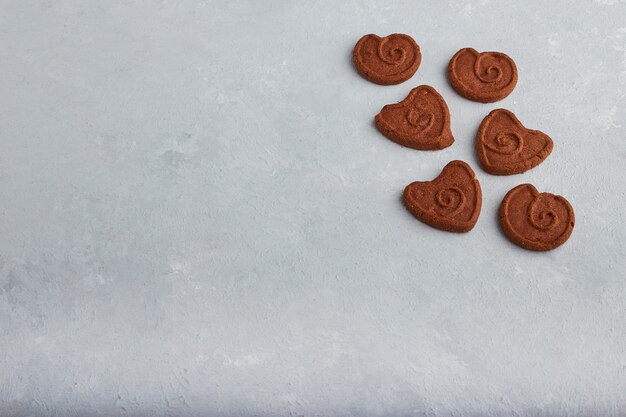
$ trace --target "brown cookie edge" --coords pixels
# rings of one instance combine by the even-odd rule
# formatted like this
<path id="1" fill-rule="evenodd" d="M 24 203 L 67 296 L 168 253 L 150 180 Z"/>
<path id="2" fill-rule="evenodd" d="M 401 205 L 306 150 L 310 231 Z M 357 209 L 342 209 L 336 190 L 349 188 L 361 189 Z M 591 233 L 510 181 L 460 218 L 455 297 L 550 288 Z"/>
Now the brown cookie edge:
<path id="1" fill-rule="evenodd" d="M 520 174 L 530 170 L 544 162 L 551 153 L 554 147 L 554 143 L 551 137 L 542 131 L 527 129 L 519 120 L 514 113 L 506 109 L 500 108 L 493 110 L 482 120 L 476 135 L 476 141 L 475 145 L 476 151 L 480 164 L 484 171 L 497 176 L 504 176 Z M 534 134 L 539 133 L 548 138 L 548 145 L 538 154 L 530 160 L 523 161 L 503 167 L 492 166 L 487 163 L 486 152 L 483 148 L 481 138 L 484 134 L 484 130 L 486 130 L 487 124 L 495 113 L 505 111 L 513 120 L 529 132 Z"/>
<path id="2" fill-rule="evenodd" d="M 454 138 L 451 131 L 451 120 L 449 108 L 444 98 L 434 87 L 427 85 L 421 85 L 412 89 L 404 99 L 397 103 L 389 104 L 384 106 L 375 117 L 375 123 L 377 128 L 381 134 L 397 144 L 413 149 L 420 150 L 441 150 L 451 146 L 454 142 Z M 393 108 L 399 105 L 421 89 L 426 89 L 440 98 L 443 105 L 445 116 L 447 119 L 447 123 L 443 133 L 435 143 L 430 143 L 422 145 L 407 141 L 395 134 L 394 130 L 390 128 L 389 124 L 382 118 L 382 114 L 385 109 Z"/>
<path id="3" fill-rule="evenodd" d="M 356 70 L 362 77 L 369 81 L 379 85 L 395 85 L 404 82 L 413 77 L 421 64 L 422 55 L 420 47 L 414 39 L 410 35 L 399 33 L 394 33 L 383 37 L 371 33 L 362 36 L 353 49 L 352 60 Z M 357 55 L 358 49 L 368 36 L 373 36 L 380 39 L 394 35 L 399 35 L 407 37 L 416 49 L 417 53 L 417 58 L 414 64 L 402 73 L 395 76 L 387 77 L 380 76 L 375 73 L 369 74 L 360 62 Z"/>
<path id="4" fill-rule="evenodd" d="M 502 52 L 492 51 L 481 52 L 483 53 L 498 53 L 507 57 L 513 65 L 513 78 L 510 84 L 510 87 L 505 93 L 499 94 L 493 97 L 486 97 L 474 94 L 471 90 L 465 88 L 453 75 L 454 62 L 456 61 L 458 55 L 467 49 L 477 54 L 480 53 L 473 48 L 467 47 L 461 49 L 455 53 L 453 57 L 450 59 L 447 70 L 447 77 L 450 84 L 457 93 L 468 100 L 485 103 L 491 103 L 499 101 L 505 98 L 512 93 L 516 86 L 518 79 L 518 72 L 516 63 L 510 56 Z"/>
<path id="5" fill-rule="evenodd" d="M 415 181 L 409 184 L 404 188 L 403 195 L 403 202 L 408 211 L 417 219 L 423 223 L 437 229 L 448 232 L 459 233 L 465 233 L 471 231 L 475 226 L 479 218 L 482 206 L 482 191 L 477 176 L 470 166 L 465 162 L 461 160 L 454 160 L 446 164 L 439 174 L 433 179 L 429 181 Z M 471 218 L 467 221 L 457 224 L 452 224 L 443 221 L 440 217 L 434 216 L 418 207 L 420 206 L 410 204 L 409 197 L 409 188 L 416 183 L 420 184 L 433 182 L 442 175 L 446 168 L 453 165 L 459 165 L 467 171 L 472 178 L 476 195 L 477 203 Z"/>
<path id="6" fill-rule="evenodd" d="M 566 231 L 553 244 L 548 245 L 530 241 L 521 236 L 506 222 L 507 216 L 508 201 L 514 192 L 523 187 L 530 187 L 531 191 L 534 196 L 541 194 L 532 184 L 526 183 L 517 186 L 508 191 L 501 203 L 499 211 L 499 222 L 504 233 L 511 242 L 524 249 L 539 252 L 546 252 L 557 248 L 565 243 L 571 237 L 575 223 L 575 214 L 573 208 L 569 202 L 565 197 L 559 195 L 548 193 L 542 193 L 556 196 L 566 203 L 568 211 L 571 216 Z"/>

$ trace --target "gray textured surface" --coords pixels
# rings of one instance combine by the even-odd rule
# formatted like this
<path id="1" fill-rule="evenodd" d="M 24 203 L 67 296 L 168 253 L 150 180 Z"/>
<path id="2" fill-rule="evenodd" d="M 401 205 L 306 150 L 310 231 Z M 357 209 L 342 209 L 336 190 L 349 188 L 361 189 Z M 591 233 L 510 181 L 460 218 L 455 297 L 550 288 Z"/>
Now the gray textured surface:
<path id="1" fill-rule="evenodd" d="M 626 3 L 620 0 L 566 1 L 305 2 L 0 0 L 0 416 L 170 415 L 441 416 L 625 416 L 626 410 Z M 483 213 L 471 234 L 455 235 L 433 230 L 413 219 L 401 206 L 400 191 L 409 181 L 433 178 L 450 159 L 464 159 L 476 169 L 484 191 Z M 508 242 L 497 227 L 496 210 L 505 192 L 522 181 L 569 198 L 578 218 L 572 238 L 561 249 L 545 254 L 526 252 Z M 556 150 L 541 166 L 521 176 L 493 177 L 480 170 L 473 152 L 474 134 L 483 116 L 496 106 L 512 109 L 527 126 L 550 133 Z M 450 105 L 455 145 L 440 152 L 421 152 L 402 148 L 379 135 L 371 122 L 382 105 L 400 100 L 419 83 L 436 86 Z M 445 68 L 451 55 L 464 46 L 506 52 L 516 60 L 521 76 L 516 90 L 503 102 L 487 105 L 472 103 L 455 94 L 445 80 Z M 352 47 L 361 34 L 406 32 L 422 46 L 423 62 L 415 77 L 399 86 L 381 87 L 360 79 L 349 62 Z"/>

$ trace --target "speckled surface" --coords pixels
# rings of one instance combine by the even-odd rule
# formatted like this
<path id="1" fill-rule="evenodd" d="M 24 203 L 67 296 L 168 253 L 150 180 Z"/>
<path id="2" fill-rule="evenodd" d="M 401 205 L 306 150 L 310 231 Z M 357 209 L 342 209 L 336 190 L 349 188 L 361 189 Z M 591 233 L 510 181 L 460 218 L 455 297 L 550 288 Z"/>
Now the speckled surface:
<path id="1" fill-rule="evenodd" d="M 625 416 L 626 409 L 626 1 L 492 1 L 251 1 L 1 0 L 0 17 L 0 415 L 5 416 L 509 416 Z M 456 235 L 434 230 L 415 220 L 401 205 L 401 191 L 408 182 L 433 178 L 452 159 L 465 159 L 478 174 L 484 193 L 482 214 L 472 233 Z M 539 254 L 522 250 L 507 240 L 497 226 L 497 208 L 505 192 L 524 181 L 566 197 L 575 208 L 577 223 L 570 241 L 554 252 Z M 549 133 L 556 149 L 544 163 L 522 176 L 494 177 L 481 170 L 474 154 L 474 135 L 483 117 L 497 106 L 513 110 L 525 126 Z M 384 104 L 397 102 L 420 83 L 437 87 L 450 107 L 455 145 L 438 152 L 421 152 L 400 147 L 377 132 L 372 119 Z M 453 92 L 444 77 L 449 58 L 466 45 L 481 50 L 501 50 L 515 59 L 520 74 L 516 90 L 504 101 L 487 105 L 467 101 Z M 364 81 L 351 66 L 352 47 L 360 36 L 367 33 L 410 33 L 422 47 L 423 63 L 413 79 L 387 88 Z"/>

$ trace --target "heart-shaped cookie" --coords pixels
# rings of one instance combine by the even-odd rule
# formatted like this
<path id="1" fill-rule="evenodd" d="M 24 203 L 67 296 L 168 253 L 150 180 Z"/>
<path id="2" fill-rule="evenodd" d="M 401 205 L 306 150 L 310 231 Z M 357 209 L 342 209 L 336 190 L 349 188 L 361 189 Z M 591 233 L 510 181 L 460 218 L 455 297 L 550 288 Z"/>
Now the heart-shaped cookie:
<path id="1" fill-rule="evenodd" d="M 403 194 L 404 203 L 408 210 L 419 220 L 433 227 L 450 232 L 467 232 L 473 228 L 477 221 L 481 210 L 482 200 L 481 188 L 476 176 L 470 166 L 463 161 L 455 160 L 446 165 L 439 176 L 432 181 L 420 182 L 413 182 L 406 187 Z"/>
<path id="2" fill-rule="evenodd" d="M 456 53 L 450 61 L 448 67 L 448 78 L 451 85 L 460 95 L 471 100 L 487 103 L 501 100 L 510 94 L 515 87 L 518 77 L 516 65 L 512 59 L 504 53 L 496 52 L 487 52 L 479 53 L 472 48 L 463 48 Z"/>
<path id="3" fill-rule="evenodd" d="M 358 72 L 365 78 L 374 83 L 385 85 L 397 84 L 406 81 L 414 75 L 421 62 L 421 54 L 419 46 L 410 36 L 403 34 L 393 34 L 382 38 L 373 34 L 369 34 L 362 37 L 355 46 L 353 53 L 353 62 Z"/>
<path id="4" fill-rule="evenodd" d="M 496 175 L 508 175 L 522 173 L 538 165 L 546 159 L 553 149 L 553 143 L 550 137 L 542 132 L 525 128 L 512 112 L 504 109 L 496 109 L 489 113 L 483 120 L 479 128 L 476 139 L 476 150 L 482 166 L 487 172 Z"/>
<path id="5" fill-rule="evenodd" d="M 423 85 L 413 89 L 405 99 L 399 103 L 384 106 L 375 119 L 378 130 L 385 136 L 395 142 L 407 147 L 422 150 L 433 150 L 442 149 L 451 145 L 454 141 L 450 128 L 450 116 L 448 106 L 440 94 L 433 87 Z"/>
<path id="6" fill-rule="evenodd" d="M 573 208 L 567 200 L 561 196 L 548 193 L 539 193 L 532 184 L 523 184 L 514 188 L 507 193 L 500 206 L 500 223 L 504 232 L 511 241 L 524 248 L 536 251 L 547 251 L 562 245 L 570 236 L 574 227 L 575 220 Z"/>

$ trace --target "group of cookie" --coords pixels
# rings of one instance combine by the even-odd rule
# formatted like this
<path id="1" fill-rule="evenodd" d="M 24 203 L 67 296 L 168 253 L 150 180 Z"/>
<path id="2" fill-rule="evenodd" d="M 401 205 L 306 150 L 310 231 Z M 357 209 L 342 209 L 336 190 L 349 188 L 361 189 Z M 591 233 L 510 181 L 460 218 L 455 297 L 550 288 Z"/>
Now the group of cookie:
<path id="1" fill-rule="evenodd" d="M 472 168 L 465 162 L 457 160 L 447 164 L 438 177 L 431 181 L 413 182 L 404 189 L 403 198 L 405 206 L 419 220 L 433 227 L 450 232 L 468 232 L 474 227 L 480 214 L 482 199 L 480 184 Z M 563 197 L 548 193 L 540 193 L 532 184 L 522 184 L 510 190 L 503 199 L 500 208 L 500 223 L 504 232 L 512 242 L 524 248 L 537 251 L 551 250 L 563 244 L 571 235 L 574 225 L 574 212 L 569 202 Z M 538 165 L 547 158 L 553 148 L 553 142 L 549 136 L 539 131 L 525 128 L 512 112 L 504 109 L 495 109 L 486 116 L 479 127 L 476 138 L 476 152 L 483 169 L 492 175 L 509 175 L 522 173 Z M 384 106 L 375 118 L 376 126 L 383 135 L 401 145 L 420 150 L 438 150 L 450 146 L 454 141 L 450 126 L 449 108 L 443 98 L 432 86 L 422 85 L 413 89 L 402 102 Z M 467 99 L 485 103 L 495 102 L 508 96 L 516 86 L 518 75 L 514 61 L 502 52 L 478 52 L 470 47 L 458 51 L 451 59 L 448 66 L 448 79 L 454 90 Z M 413 77 L 421 62 L 421 51 L 414 39 L 404 34 L 394 34 L 384 37 L 371 34 L 362 37 L 354 47 L 353 62 L 360 75 L 372 82 L 383 85 L 399 84 Z"/>

